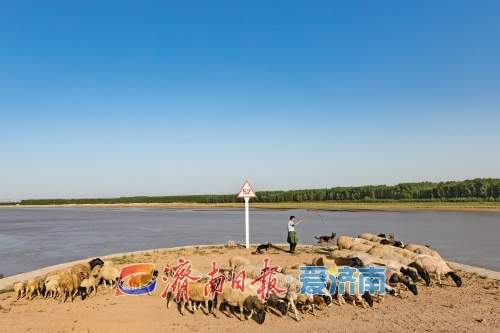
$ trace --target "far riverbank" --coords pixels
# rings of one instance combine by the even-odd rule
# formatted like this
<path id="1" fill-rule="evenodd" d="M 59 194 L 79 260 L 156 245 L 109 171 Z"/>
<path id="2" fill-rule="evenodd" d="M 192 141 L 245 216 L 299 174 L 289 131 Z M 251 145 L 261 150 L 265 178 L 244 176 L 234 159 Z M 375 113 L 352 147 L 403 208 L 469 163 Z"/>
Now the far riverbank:
<path id="1" fill-rule="evenodd" d="M 324 201 L 322 202 L 290 202 L 268 203 L 251 203 L 251 207 L 257 209 L 303 209 L 333 211 L 436 211 L 477 212 L 500 212 L 500 202 L 338 202 Z M 39 208 L 48 207 L 52 208 L 61 207 L 111 208 L 144 208 L 185 209 L 244 209 L 244 203 L 189 203 L 177 202 L 175 203 L 155 203 L 101 204 L 73 204 L 51 205 L 0 205 L 0 208 Z"/>

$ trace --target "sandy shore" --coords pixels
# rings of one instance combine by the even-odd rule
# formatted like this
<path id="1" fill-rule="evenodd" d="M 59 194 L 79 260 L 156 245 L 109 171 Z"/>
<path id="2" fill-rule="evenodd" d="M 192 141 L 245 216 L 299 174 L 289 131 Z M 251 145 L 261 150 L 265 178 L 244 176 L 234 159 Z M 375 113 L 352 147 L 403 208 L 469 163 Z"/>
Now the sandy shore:
<path id="1" fill-rule="evenodd" d="M 500 212 L 500 202 L 282 202 L 278 203 L 251 203 L 252 209 L 304 209 L 334 211 L 448 211 L 471 212 Z M 0 205 L 0 208 L 55 208 L 59 207 L 68 208 L 128 208 L 185 209 L 244 209 L 244 203 L 226 203 L 214 204 L 192 203 L 130 203 L 128 204 L 75 204 L 53 205 Z"/>
<path id="2" fill-rule="evenodd" d="M 159 295 L 164 286 L 162 281 L 153 296 L 115 297 L 111 290 L 100 287 L 97 295 L 83 301 L 79 300 L 60 304 L 56 300 L 36 298 L 31 301 L 24 299 L 16 301 L 13 292 L 0 293 L 0 332 L 157 332 L 164 331 L 187 332 L 232 332 L 236 330 L 258 332 L 284 331 L 291 332 L 316 332 L 373 331 L 377 332 L 398 331 L 434 331 L 467 332 L 472 331 L 485 332 L 500 331 L 500 283 L 498 273 L 457 264 L 464 283 L 462 288 L 456 288 L 450 280 L 441 288 L 437 286 L 426 287 L 419 283 L 419 295 L 415 296 L 403 289 L 401 297 L 386 296 L 382 303 L 375 303 L 373 308 L 365 309 L 348 304 L 341 307 L 336 304 L 318 313 L 316 317 L 311 314 L 302 314 L 299 322 L 295 321 L 290 314 L 284 317 L 269 313 L 263 326 L 252 320 L 240 322 L 236 317 L 229 318 L 219 312 L 218 318 L 204 315 L 200 310 L 195 315 L 188 312 L 182 317 L 174 306 L 167 309 Z M 255 255 L 244 249 L 219 246 L 201 246 L 145 251 L 109 256 L 118 266 L 132 262 L 154 262 L 158 268 L 174 263 L 177 258 L 182 257 L 192 259 L 193 267 L 203 272 L 209 272 L 211 259 L 216 259 L 221 266 L 225 266 L 229 257 L 233 255 L 246 255 L 252 262 L 260 263 L 264 257 L 269 257 L 272 263 L 287 267 L 309 261 L 315 256 L 325 252 L 321 247 L 300 247 L 297 255 L 292 255 L 276 250 L 271 250 L 267 254 Z M 29 273 L 23 277 L 44 273 L 47 269 Z M 4 284 L 11 278 L 0 280 Z"/>

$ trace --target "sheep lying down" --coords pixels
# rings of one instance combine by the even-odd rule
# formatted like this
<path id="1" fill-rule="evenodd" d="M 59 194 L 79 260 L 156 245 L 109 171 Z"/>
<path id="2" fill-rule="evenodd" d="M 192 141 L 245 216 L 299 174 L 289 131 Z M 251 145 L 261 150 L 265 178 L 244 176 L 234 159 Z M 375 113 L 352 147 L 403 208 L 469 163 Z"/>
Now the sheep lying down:
<path id="1" fill-rule="evenodd" d="M 416 286 L 413 282 L 418 280 L 417 270 L 404 265 L 397 261 L 380 258 L 367 253 L 363 253 L 347 250 L 334 250 L 331 255 L 337 259 L 356 258 L 362 262 L 364 267 L 372 265 L 386 267 L 386 282 L 390 282 L 395 283 L 399 282 L 404 284 L 413 294 L 417 295 L 417 290 Z M 428 274 L 422 273 L 422 278 L 426 281 L 429 279 Z M 394 292 L 387 283 L 386 286 L 386 290 L 391 293 L 395 293 Z"/>
<path id="2" fill-rule="evenodd" d="M 419 277 L 423 279 L 426 283 L 428 285 L 430 281 L 429 275 L 424 271 L 420 271 L 417 269 L 404 264 L 397 260 L 393 259 L 388 259 L 392 257 L 386 257 L 376 256 L 369 253 L 361 253 L 353 251 L 345 250 L 336 250 L 332 252 L 332 256 L 338 259 L 352 258 L 356 258 L 362 262 L 362 266 L 374 265 L 390 267 L 396 269 L 401 273 L 411 278 L 414 282 L 418 281 Z"/>

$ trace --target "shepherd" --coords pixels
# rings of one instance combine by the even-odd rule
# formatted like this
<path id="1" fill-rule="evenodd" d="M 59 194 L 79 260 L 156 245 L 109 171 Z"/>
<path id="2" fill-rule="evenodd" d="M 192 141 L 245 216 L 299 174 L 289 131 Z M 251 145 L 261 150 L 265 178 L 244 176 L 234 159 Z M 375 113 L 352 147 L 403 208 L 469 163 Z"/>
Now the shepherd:
<path id="1" fill-rule="evenodd" d="M 295 216 L 290 216 L 290 218 L 288 224 L 288 232 L 287 241 L 290 245 L 290 249 L 289 251 L 290 253 L 294 253 L 298 242 L 298 240 L 295 229 L 295 226 L 302 222 L 302 219 L 298 219 L 297 220 Z"/>

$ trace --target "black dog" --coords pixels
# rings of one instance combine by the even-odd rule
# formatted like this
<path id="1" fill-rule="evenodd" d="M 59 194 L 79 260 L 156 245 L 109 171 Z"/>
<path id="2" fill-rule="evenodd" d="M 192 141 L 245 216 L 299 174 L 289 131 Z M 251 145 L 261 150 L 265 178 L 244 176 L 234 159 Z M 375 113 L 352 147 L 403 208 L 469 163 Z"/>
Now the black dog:
<path id="1" fill-rule="evenodd" d="M 273 245 L 270 243 L 266 243 L 268 244 L 262 244 L 258 246 L 256 251 L 260 254 L 264 250 L 269 250 L 269 248 Z"/>
<path id="2" fill-rule="evenodd" d="M 336 236 L 336 233 L 332 232 L 331 236 L 315 236 L 315 239 L 319 240 L 318 243 L 322 243 L 324 242 L 328 243 L 333 240 Z"/>

